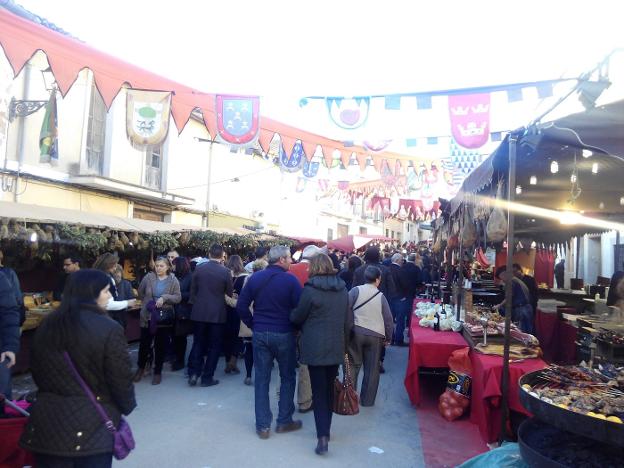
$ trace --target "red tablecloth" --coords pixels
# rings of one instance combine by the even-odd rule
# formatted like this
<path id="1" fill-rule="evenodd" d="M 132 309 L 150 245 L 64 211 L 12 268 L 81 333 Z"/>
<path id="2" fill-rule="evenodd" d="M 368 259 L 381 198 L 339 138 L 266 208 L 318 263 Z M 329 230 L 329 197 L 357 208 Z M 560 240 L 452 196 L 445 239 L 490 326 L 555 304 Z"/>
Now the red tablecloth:
<path id="1" fill-rule="evenodd" d="M 410 399 L 413 405 L 418 405 L 420 401 L 419 378 L 418 372 L 420 367 L 424 367 L 439 368 L 448 367 L 448 360 L 453 351 L 469 346 L 460 333 L 449 331 L 435 331 L 430 328 L 422 327 L 418 324 L 420 319 L 414 316 L 412 319 L 410 329 L 410 344 L 408 364 L 404 384 Z"/>
<path id="2" fill-rule="evenodd" d="M 18 446 L 18 442 L 23 430 L 23 428 L 28 418 L 23 417 L 17 417 L 19 418 L 0 419 L 0 467 L 5 467 L 9 468 L 16 467 L 22 467 L 28 465 L 34 465 L 34 459 L 32 455 Z"/>
<path id="3" fill-rule="evenodd" d="M 487 442 L 493 442 L 498 439 L 500 432 L 500 420 L 501 416 L 500 401 L 502 394 L 501 385 L 503 358 L 498 356 L 485 355 L 471 350 L 472 378 L 471 414 L 470 421 L 478 425 L 481 436 Z M 518 381 L 522 375 L 547 367 L 542 359 L 527 359 L 528 360 L 510 364 L 510 385 L 508 395 L 509 406 L 510 410 L 528 414 L 520 402 Z"/>
<path id="4" fill-rule="evenodd" d="M 544 312 L 537 308 L 535 319 L 536 336 L 540 342 L 540 346 L 543 352 L 544 359 L 549 362 L 554 362 L 556 355 L 557 329 L 559 321 L 557 312 L 551 313 Z"/>
<path id="5" fill-rule="evenodd" d="M 540 342 L 544 355 L 544 359 L 549 362 L 554 362 L 562 364 L 576 364 L 576 348 L 577 328 L 569 323 L 564 321 L 559 318 L 557 313 L 546 313 L 538 309 L 535 317 L 536 335 Z"/>

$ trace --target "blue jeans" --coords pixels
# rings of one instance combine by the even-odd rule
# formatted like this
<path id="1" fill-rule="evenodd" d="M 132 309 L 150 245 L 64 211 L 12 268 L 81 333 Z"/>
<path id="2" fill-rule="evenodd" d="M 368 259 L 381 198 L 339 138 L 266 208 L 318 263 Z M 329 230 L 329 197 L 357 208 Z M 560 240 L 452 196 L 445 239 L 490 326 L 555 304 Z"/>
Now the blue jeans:
<path id="1" fill-rule="evenodd" d="M 273 416 L 270 408 L 269 391 L 273 361 L 277 359 L 280 377 L 279 413 L 277 419 L 277 425 L 287 424 L 293 421 L 292 416 L 295 410 L 294 397 L 296 382 L 295 370 L 296 366 L 296 341 L 293 333 L 259 332 L 254 331 L 253 338 L 253 357 L 255 372 L 255 402 L 256 430 L 270 429 Z"/>
<path id="2" fill-rule="evenodd" d="M 524 333 L 534 334 L 533 325 L 533 309 L 530 304 L 526 304 L 526 305 L 514 307 L 512 314 L 512 320 L 519 322 L 519 327 Z"/>
<path id="3" fill-rule="evenodd" d="M 392 342 L 396 344 L 404 342 L 404 330 L 411 311 L 411 302 L 406 298 L 401 299 L 394 299 L 392 302 L 392 309 L 395 321 L 395 329 L 393 338 Z"/>

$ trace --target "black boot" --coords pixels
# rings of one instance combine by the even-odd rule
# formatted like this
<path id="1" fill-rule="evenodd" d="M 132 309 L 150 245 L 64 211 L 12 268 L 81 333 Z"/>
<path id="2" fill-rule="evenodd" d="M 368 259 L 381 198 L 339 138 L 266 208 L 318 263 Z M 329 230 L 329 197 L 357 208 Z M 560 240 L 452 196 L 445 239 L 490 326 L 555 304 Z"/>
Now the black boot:
<path id="1" fill-rule="evenodd" d="M 328 451 L 328 443 L 329 439 L 326 435 L 322 437 L 318 438 L 318 441 L 317 446 L 315 450 L 315 453 L 319 455 L 323 455 L 327 453 Z"/>

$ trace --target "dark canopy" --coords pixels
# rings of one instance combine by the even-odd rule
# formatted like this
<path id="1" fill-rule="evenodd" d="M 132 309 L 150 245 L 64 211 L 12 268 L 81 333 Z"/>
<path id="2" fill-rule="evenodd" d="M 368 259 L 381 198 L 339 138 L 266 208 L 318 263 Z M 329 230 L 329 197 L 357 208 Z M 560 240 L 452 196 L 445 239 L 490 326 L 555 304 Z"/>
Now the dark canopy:
<path id="1" fill-rule="evenodd" d="M 521 187 L 521 193 L 515 196 L 516 202 L 526 205 L 560 211 L 571 210 L 582 213 L 586 216 L 603 220 L 621 221 L 624 217 L 624 100 L 613 103 L 519 131 L 517 148 L 516 185 Z M 451 202 L 451 212 L 455 213 L 463 203 L 469 202 L 472 194 L 495 197 L 498 180 L 508 181 L 508 165 L 509 139 L 508 136 L 495 151 L 465 180 L 459 193 Z M 562 242 L 576 235 L 607 230 L 606 228 L 594 228 L 584 225 L 563 226 L 557 221 L 524 214 L 516 215 L 516 231 L 518 235 L 540 242 Z M 575 165 L 580 193 L 572 205 L 570 201 L 572 185 L 571 180 Z M 558 164 L 558 173 L 552 173 L 550 167 L 554 160 Z M 531 176 L 537 177 L 537 185 L 530 185 Z M 583 149 L 593 152 L 589 157 L 583 157 Z"/>

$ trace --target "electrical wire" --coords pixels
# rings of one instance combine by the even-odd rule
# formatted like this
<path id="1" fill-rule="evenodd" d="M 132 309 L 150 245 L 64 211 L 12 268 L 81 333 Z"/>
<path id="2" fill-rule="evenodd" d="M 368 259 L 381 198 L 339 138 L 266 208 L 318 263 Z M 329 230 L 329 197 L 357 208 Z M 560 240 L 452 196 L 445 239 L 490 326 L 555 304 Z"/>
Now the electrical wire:
<path id="1" fill-rule="evenodd" d="M 274 165 L 249 173 L 241 175 L 230 177 L 229 178 L 209 183 L 211 186 L 214 185 L 226 182 L 235 181 L 233 180 L 258 174 L 275 168 L 275 166 Z M 167 190 L 178 190 L 194 188 L 205 187 L 209 184 L 205 183 L 201 184 L 181 187 L 171 188 Z"/>

